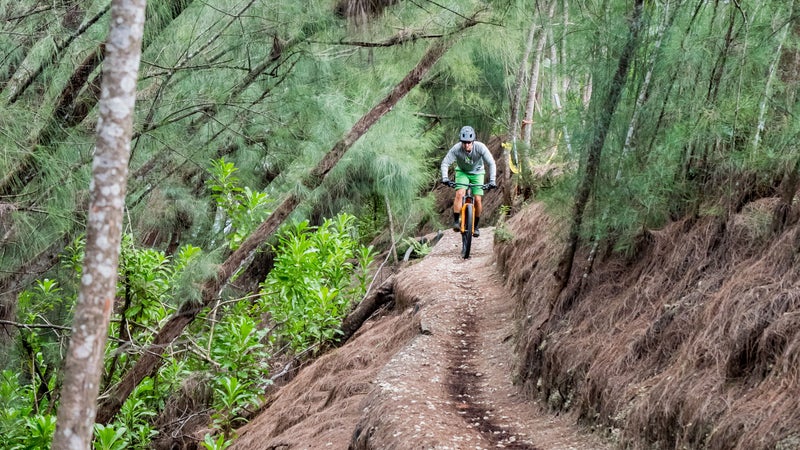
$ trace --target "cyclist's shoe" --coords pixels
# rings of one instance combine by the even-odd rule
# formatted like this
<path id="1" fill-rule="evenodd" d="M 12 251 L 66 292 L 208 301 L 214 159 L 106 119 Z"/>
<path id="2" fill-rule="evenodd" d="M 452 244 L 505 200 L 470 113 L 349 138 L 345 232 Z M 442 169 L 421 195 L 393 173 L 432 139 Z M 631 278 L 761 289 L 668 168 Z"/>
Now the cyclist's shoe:
<path id="1" fill-rule="evenodd" d="M 480 236 L 480 232 L 479 228 L 475 227 L 473 230 L 473 237 L 478 237 Z"/>
<path id="2" fill-rule="evenodd" d="M 452 225 L 452 227 L 453 231 L 457 232 L 461 232 L 460 231 L 461 226 L 459 221 L 454 221 Z"/>

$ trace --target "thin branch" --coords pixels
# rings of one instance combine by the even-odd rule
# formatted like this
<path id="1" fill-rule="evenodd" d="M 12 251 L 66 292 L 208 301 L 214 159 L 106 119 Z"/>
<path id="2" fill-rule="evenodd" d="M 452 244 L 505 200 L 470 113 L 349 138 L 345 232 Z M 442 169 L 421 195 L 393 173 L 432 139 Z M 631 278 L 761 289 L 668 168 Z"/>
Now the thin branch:
<path id="1" fill-rule="evenodd" d="M 9 22 L 18 20 L 25 19 L 31 16 L 54 9 L 54 6 L 47 6 L 41 9 L 35 9 L 25 13 L 21 15 L 13 16 L 4 19 L 4 21 Z"/>
<path id="2" fill-rule="evenodd" d="M 387 47 L 404 44 L 410 42 L 423 39 L 438 39 L 445 36 L 442 34 L 422 34 L 411 32 L 402 32 L 380 42 L 354 41 L 347 41 L 341 40 L 338 42 L 319 42 L 312 41 L 312 43 L 323 43 L 333 45 L 344 45 L 370 48 Z"/>
<path id="3" fill-rule="evenodd" d="M 28 330 L 39 329 L 50 329 L 69 332 L 72 329 L 69 327 L 50 324 L 27 324 L 11 321 L 4 320 L 0 320 L 0 325 L 8 326 L 12 326 L 18 329 L 24 329 Z"/>
<path id="4" fill-rule="evenodd" d="M 468 17 L 454 10 L 432 0 L 426 0 L 430 3 L 459 17 L 467 21 L 471 21 L 475 23 L 475 24 L 479 23 L 498 26 L 504 26 L 501 24 L 488 22 L 478 21 L 474 20 L 476 16 L 486 10 L 486 9 L 481 10 L 474 12 L 472 16 Z"/>
<path id="5" fill-rule="evenodd" d="M 396 263 L 398 259 L 396 252 L 396 237 L 394 231 L 394 222 L 388 195 L 385 195 L 385 200 L 387 212 L 389 223 L 389 229 L 391 245 L 388 253 L 392 256 L 392 260 Z"/>

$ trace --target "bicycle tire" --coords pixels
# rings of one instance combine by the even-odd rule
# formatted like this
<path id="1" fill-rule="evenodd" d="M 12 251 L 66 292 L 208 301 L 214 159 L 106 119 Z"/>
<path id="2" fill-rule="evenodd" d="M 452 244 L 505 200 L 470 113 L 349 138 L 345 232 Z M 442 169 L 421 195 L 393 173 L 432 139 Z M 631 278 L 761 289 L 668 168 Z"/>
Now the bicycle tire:
<path id="1" fill-rule="evenodd" d="M 464 205 L 462 216 L 462 220 L 463 220 L 461 232 L 462 238 L 462 249 L 461 253 L 463 258 L 465 259 L 469 258 L 473 233 L 474 220 L 473 213 L 473 206 L 470 202 Z"/>

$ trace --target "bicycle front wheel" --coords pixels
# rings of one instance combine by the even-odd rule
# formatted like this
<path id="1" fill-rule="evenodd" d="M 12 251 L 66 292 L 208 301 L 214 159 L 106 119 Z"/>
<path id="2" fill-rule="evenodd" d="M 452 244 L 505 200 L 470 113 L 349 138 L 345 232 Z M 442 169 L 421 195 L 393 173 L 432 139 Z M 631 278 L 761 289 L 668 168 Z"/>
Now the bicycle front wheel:
<path id="1" fill-rule="evenodd" d="M 473 234 L 474 224 L 473 206 L 470 202 L 464 205 L 462 216 L 462 221 L 463 221 L 461 229 L 462 241 L 462 249 L 461 254 L 464 259 L 469 258 Z"/>

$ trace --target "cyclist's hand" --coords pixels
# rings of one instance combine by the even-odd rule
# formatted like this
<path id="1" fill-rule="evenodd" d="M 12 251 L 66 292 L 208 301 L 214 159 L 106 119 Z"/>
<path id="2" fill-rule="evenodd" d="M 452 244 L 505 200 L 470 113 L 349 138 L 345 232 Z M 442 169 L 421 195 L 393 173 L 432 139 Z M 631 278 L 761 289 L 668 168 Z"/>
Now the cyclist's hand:
<path id="1" fill-rule="evenodd" d="M 484 189 L 488 191 L 489 190 L 496 189 L 497 187 L 496 183 L 494 182 L 488 182 L 484 187 Z"/>
<path id="2" fill-rule="evenodd" d="M 442 184 L 443 184 L 452 188 L 453 187 L 455 187 L 455 182 L 452 181 L 452 180 L 445 178 L 441 180 Z"/>

